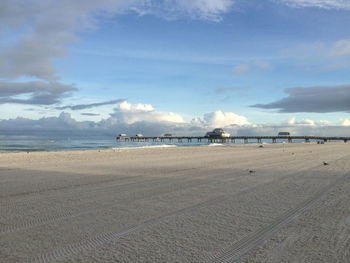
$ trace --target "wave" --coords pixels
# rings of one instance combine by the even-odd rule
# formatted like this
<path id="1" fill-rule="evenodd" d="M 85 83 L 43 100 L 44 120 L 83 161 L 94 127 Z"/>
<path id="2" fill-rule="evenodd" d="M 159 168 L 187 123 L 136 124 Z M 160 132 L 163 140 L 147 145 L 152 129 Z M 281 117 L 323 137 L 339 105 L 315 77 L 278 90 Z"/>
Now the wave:
<path id="1" fill-rule="evenodd" d="M 206 146 L 211 147 L 222 146 L 226 146 L 224 144 L 216 143 L 212 143 L 208 145 L 203 145 Z"/>
<path id="2" fill-rule="evenodd" d="M 131 149 L 149 148 L 173 148 L 178 146 L 176 145 L 150 145 L 148 146 L 144 146 L 128 147 L 117 147 L 111 148 L 114 150 Z"/>

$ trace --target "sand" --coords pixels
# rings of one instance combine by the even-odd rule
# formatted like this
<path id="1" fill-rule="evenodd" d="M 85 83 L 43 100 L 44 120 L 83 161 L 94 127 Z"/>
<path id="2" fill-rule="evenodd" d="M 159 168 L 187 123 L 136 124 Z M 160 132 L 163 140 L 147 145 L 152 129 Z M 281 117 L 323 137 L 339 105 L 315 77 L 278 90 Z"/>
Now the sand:
<path id="1" fill-rule="evenodd" d="M 301 144 L 271 144 L 260 148 L 256 145 L 242 145 L 218 147 L 149 148 L 139 149 L 114 149 L 90 151 L 19 153 L 0 154 L 0 262 L 350 262 L 350 143 L 328 143 L 323 145 Z"/>

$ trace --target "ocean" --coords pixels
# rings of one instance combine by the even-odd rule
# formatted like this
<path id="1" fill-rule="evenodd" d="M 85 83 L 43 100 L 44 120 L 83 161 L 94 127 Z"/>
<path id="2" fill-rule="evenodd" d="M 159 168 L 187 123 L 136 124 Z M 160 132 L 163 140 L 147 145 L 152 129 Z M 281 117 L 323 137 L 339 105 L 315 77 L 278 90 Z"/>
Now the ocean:
<path id="1" fill-rule="evenodd" d="M 116 141 L 116 137 L 95 137 L 97 136 L 80 138 L 64 138 L 27 136 L 9 135 L 0 135 L 0 152 L 24 152 L 47 151 L 57 151 L 80 150 L 105 149 L 112 148 L 117 148 L 162 147 L 177 147 L 200 146 L 207 146 L 211 147 L 220 146 L 229 146 L 233 145 L 244 144 L 244 140 L 238 140 L 234 143 L 230 142 L 222 143 L 209 143 L 205 140 L 198 142 L 195 140 L 188 142 L 185 140 L 179 143 L 176 139 L 171 142 L 166 140 L 163 142 L 158 141 L 154 142 L 153 141 L 145 142 L 132 142 Z M 265 144 L 271 143 L 270 139 L 262 142 Z M 288 142 L 281 139 L 278 143 Z M 257 143 L 256 141 L 252 140 L 248 143 Z M 299 142 L 295 140 L 294 142 Z"/>

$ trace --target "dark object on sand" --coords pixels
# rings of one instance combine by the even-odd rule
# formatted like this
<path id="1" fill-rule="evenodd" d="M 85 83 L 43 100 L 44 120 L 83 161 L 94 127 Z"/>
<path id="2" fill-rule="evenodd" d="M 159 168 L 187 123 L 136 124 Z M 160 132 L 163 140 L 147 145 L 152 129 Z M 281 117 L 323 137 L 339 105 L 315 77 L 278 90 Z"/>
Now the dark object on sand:
<path id="1" fill-rule="evenodd" d="M 259 148 L 263 148 L 264 146 L 263 145 L 259 145 Z"/>
<path id="2" fill-rule="evenodd" d="M 257 171 L 253 170 L 249 170 L 249 173 L 255 173 Z"/>
<path id="3" fill-rule="evenodd" d="M 329 163 L 324 161 L 323 164 L 325 165 L 329 165 Z"/>

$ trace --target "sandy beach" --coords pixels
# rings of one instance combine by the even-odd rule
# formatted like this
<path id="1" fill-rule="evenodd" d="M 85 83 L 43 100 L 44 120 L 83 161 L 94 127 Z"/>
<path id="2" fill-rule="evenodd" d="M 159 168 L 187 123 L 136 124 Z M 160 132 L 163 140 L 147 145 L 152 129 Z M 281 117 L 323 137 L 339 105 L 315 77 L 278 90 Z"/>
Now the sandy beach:
<path id="1" fill-rule="evenodd" d="M 92 151 L 12 153 L 0 154 L 0 262 L 350 262 L 350 143 L 327 143 L 323 145 L 297 143 L 292 144 L 266 144 L 262 149 L 255 144 L 220 147 L 189 147 L 96 150 Z"/>

